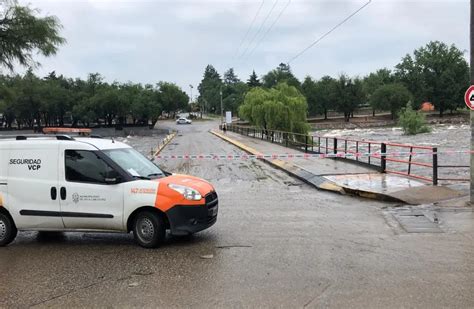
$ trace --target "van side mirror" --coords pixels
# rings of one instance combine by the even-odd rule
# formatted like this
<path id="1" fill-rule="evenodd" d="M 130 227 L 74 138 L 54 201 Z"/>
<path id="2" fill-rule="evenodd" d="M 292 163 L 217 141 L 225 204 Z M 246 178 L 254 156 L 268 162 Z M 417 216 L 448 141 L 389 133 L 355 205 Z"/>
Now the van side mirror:
<path id="1" fill-rule="evenodd" d="M 108 172 L 104 180 L 106 184 L 116 184 L 120 182 L 121 178 L 119 174 L 119 173 L 114 170 Z"/>

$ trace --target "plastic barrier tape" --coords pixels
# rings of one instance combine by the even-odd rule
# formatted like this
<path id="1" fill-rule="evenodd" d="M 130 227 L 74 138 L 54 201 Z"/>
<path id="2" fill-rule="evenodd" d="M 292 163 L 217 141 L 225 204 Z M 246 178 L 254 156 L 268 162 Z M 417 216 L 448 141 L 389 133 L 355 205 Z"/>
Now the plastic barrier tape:
<path id="1" fill-rule="evenodd" d="M 467 150 L 463 151 L 445 150 L 447 151 L 427 152 L 389 152 L 385 153 L 377 152 L 363 152 L 355 153 L 357 152 L 345 153 L 341 152 L 335 153 L 323 153 L 319 154 L 311 153 L 295 153 L 273 154 L 259 154 L 255 155 L 247 154 L 189 154 L 167 155 L 157 155 L 153 158 L 167 160 L 171 159 L 190 160 L 236 160 L 259 159 L 291 159 L 296 158 L 313 159 L 336 158 L 348 158 L 352 159 L 357 158 L 370 157 L 379 159 L 385 156 L 388 158 L 393 157 L 416 156 L 430 156 L 442 154 L 467 154 L 474 153 L 474 151 Z"/>

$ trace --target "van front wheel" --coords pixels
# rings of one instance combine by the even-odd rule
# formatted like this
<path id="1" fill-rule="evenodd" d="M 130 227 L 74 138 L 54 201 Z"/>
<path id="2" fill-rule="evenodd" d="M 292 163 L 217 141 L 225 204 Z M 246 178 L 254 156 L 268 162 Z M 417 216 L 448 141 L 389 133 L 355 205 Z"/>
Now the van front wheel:
<path id="1" fill-rule="evenodd" d="M 159 246 L 165 239 L 166 233 L 166 229 L 163 218 L 158 214 L 154 212 L 148 211 L 142 211 L 136 216 L 133 229 L 134 237 L 137 243 L 141 246 L 147 248 L 154 248 Z"/>
<path id="2" fill-rule="evenodd" d="M 15 225 L 11 218 L 5 214 L 4 213 L 0 213 L 0 246 L 5 246 L 12 242 L 15 238 L 17 234 L 17 230 Z"/>

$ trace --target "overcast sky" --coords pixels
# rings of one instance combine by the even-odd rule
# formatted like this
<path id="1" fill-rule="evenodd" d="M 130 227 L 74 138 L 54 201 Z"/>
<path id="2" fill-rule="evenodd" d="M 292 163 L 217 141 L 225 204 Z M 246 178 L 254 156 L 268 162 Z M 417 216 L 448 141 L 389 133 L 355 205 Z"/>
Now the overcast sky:
<path id="1" fill-rule="evenodd" d="M 250 26 L 261 4 L 261 0 L 214 1 L 196 0 L 165 1 L 141 0 L 20 0 L 23 4 L 28 3 L 41 10 L 41 14 L 57 15 L 64 27 L 62 34 L 68 41 L 53 58 L 39 59 L 43 66 L 35 70 L 41 77 L 52 70 L 70 77 L 86 77 L 89 72 L 99 72 L 109 81 L 155 83 L 161 80 L 175 82 L 189 93 L 189 83 L 195 86 L 193 95 L 197 94 L 197 88 L 207 64 L 213 64 L 221 74 L 230 67 L 234 67 L 240 79 L 246 80 L 253 69 L 261 76 L 282 62 L 286 62 L 343 19 L 368 1 L 361 0 L 290 0 L 265 0 L 252 28 Z M 289 64 L 296 76 L 301 79 L 308 75 L 318 78 L 324 75 L 335 76 L 343 72 L 352 75 L 363 75 L 382 67 L 392 68 L 406 54 L 432 40 L 440 40 L 467 51 L 469 46 L 469 0 L 373 0 L 366 8 L 314 47 Z M 274 27 L 268 32 L 269 28 L 274 22 Z M 282 11 L 280 19 L 275 22 Z M 243 39 L 250 28 L 249 34 Z"/>

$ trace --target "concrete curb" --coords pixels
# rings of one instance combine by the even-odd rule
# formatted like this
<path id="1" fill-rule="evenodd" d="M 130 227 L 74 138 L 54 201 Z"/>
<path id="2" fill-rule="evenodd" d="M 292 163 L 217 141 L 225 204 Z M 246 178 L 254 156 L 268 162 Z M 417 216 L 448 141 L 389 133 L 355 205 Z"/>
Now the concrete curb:
<path id="1" fill-rule="evenodd" d="M 157 150 L 154 152 L 152 156 L 154 157 L 158 155 L 169 143 L 177 134 L 177 132 L 176 131 L 169 134 L 162 140 L 158 146 Z"/>
<path id="2" fill-rule="evenodd" d="M 348 194 L 377 200 L 393 202 L 406 203 L 404 201 L 389 195 L 375 192 L 359 190 L 339 185 L 323 176 L 316 175 L 297 165 L 278 159 L 259 158 L 259 159 L 275 168 L 279 169 L 296 178 L 318 189 L 327 191 L 336 192 L 342 194 Z M 256 150 L 221 133 L 211 130 L 210 133 L 230 143 L 244 151 L 250 154 L 257 155 L 262 154 Z"/>

